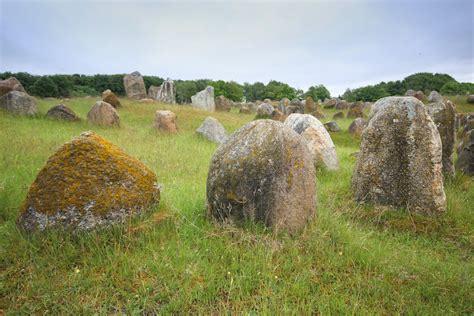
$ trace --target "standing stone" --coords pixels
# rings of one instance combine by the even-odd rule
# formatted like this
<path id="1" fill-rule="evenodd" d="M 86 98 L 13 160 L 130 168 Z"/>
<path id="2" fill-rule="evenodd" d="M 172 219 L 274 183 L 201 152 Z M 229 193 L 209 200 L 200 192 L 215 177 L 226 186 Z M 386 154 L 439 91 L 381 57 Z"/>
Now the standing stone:
<path id="1" fill-rule="evenodd" d="M 121 107 L 121 105 L 120 101 L 116 95 L 109 89 L 108 89 L 103 92 L 102 93 L 102 101 L 103 101 L 110 104 L 115 108 Z"/>
<path id="2" fill-rule="evenodd" d="M 229 100 L 222 95 L 221 95 L 217 97 L 215 101 L 215 107 L 216 111 L 220 111 L 229 112 L 231 108 L 231 104 Z"/>
<path id="3" fill-rule="evenodd" d="M 171 111 L 167 110 L 161 110 L 155 112 L 155 122 L 154 126 L 155 128 L 168 133 L 173 133 L 171 134 L 177 133 L 177 125 L 176 121 L 177 117 L 176 114 Z"/>
<path id="4" fill-rule="evenodd" d="M 458 155 L 458 159 L 456 163 L 456 168 L 467 175 L 474 176 L 474 128 L 464 134 L 462 141 L 462 145 Z"/>
<path id="5" fill-rule="evenodd" d="M 278 111 L 279 109 L 282 113 L 286 113 L 286 109 L 290 104 L 290 100 L 288 98 L 284 98 L 280 100 L 278 106 Z"/>
<path id="6" fill-rule="evenodd" d="M 157 101 L 166 103 L 175 104 L 176 102 L 176 87 L 173 80 L 167 79 L 160 86 L 157 90 L 155 98 Z"/>
<path id="7" fill-rule="evenodd" d="M 0 97 L 0 108 L 12 113 L 22 115 L 33 115 L 37 113 L 37 105 L 35 99 L 26 93 L 14 90 L 13 90 Z"/>
<path id="8" fill-rule="evenodd" d="M 362 118 L 356 118 L 351 124 L 348 129 L 349 133 L 357 137 L 359 137 L 361 136 L 363 131 L 366 127 L 367 126 L 367 122 Z"/>
<path id="9" fill-rule="evenodd" d="M 216 119 L 212 117 L 207 117 L 201 125 L 196 131 L 197 134 L 215 143 L 220 144 L 224 143 L 228 139 L 227 133 L 223 125 Z"/>
<path id="10" fill-rule="evenodd" d="M 332 98 L 330 99 L 326 99 L 324 103 L 323 104 L 324 108 L 334 108 L 338 102 L 339 100 L 336 98 Z"/>
<path id="11" fill-rule="evenodd" d="M 445 102 L 443 100 L 438 102 L 430 104 L 427 108 L 436 126 L 440 136 L 442 144 L 442 157 L 443 173 L 447 176 L 454 176 L 454 163 L 453 165 L 454 148 L 456 140 L 456 112 L 453 104 L 449 100 Z"/>
<path id="12" fill-rule="evenodd" d="M 215 89 L 211 86 L 207 86 L 205 89 L 197 93 L 191 97 L 193 107 L 198 108 L 202 110 L 213 112 L 215 111 L 214 90 Z"/>
<path id="13" fill-rule="evenodd" d="M 438 91 L 432 90 L 428 97 L 428 101 L 433 102 L 443 102 L 444 100 L 440 93 L 436 92 Z"/>
<path id="14" fill-rule="evenodd" d="M 259 119 L 266 119 L 271 118 L 272 114 L 274 110 L 273 106 L 267 103 L 263 103 L 259 105 L 257 109 L 257 114 L 256 118 Z"/>
<path id="15" fill-rule="evenodd" d="M 332 121 L 325 123 L 324 125 L 327 130 L 331 132 L 340 132 L 341 130 L 339 126 L 336 122 Z"/>
<path id="16" fill-rule="evenodd" d="M 305 101 L 304 108 L 304 113 L 305 113 L 309 114 L 314 112 L 318 110 L 318 106 L 317 105 L 314 101 L 311 96 L 308 96 Z"/>
<path id="17" fill-rule="evenodd" d="M 120 126 L 120 119 L 118 113 L 113 106 L 108 103 L 101 101 L 97 101 L 96 103 L 87 114 L 87 119 L 90 123 L 98 125 L 107 126 Z"/>
<path id="18" fill-rule="evenodd" d="M 134 73 L 128 74 L 124 76 L 123 81 L 126 93 L 128 98 L 136 99 L 138 100 L 142 99 L 147 98 L 147 95 L 145 85 L 143 78 L 139 72 L 135 71 Z"/>
<path id="19" fill-rule="evenodd" d="M 71 121 L 80 121 L 79 117 L 75 114 L 73 110 L 66 106 L 62 104 L 59 104 L 49 109 L 46 115 L 49 118 L 58 120 Z"/>
<path id="20" fill-rule="evenodd" d="M 335 146 L 329 134 L 322 123 L 319 120 L 312 116 L 307 114 L 291 114 L 285 121 L 285 125 L 290 127 L 296 132 L 301 135 L 309 150 L 313 158 L 315 166 L 322 166 L 329 170 L 336 170 L 339 168 L 339 164 Z"/>
<path id="21" fill-rule="evenodd" d="M 4 80 L 0 80 L 0 96 L 2 96 L 6 94 L 11 91 L 17 91 L 21 92 L 26 93 L 26 92 L 20 81 L 14 77 L 10 77 L 10 78 Z"/>
<path id="22" fill-rule="evenodd" d="M 333 115 L 333 119 L 343 119 L 344 117 L 344 113 L 342 112 L 338 112 Z"/>
<path id="23" fill-rule="evenodd" d="M 21 214 L 17 220 L 17 225 L 27 232 L 52 228 L 75 231 L 90 230 L 126 222 L 130 217 L 144 212 L 159 201 L 160 192 L 156 182 L 156 176 L 153 171 L 137 160 L 129 156 L 118 147 L 92 132 L 85 132 L 65 144 L 50 157 L 30 187 L 26 199 L 22 205 Z"/>
<path id="24" fill-rule="evenodd" d="M 364 116 L 363 111 L 362 113 L 362 108 L 358 106 L 353 106 L 355 107 L 350 108 L 347 114 L 347 118 L 363 118 Z"/>
<path id="25" fill-rule="evenodd" d="M 307 148 L 299 135 L 288 127 L 279 122 L 270 120 L 258 120 L 249 123 L 239 129 L 230 137 L 228 141 L 219 147 L 213 156 L 210 164 L 207 182 L 207 201 L 209 214 L 218 221 L 231 221 L 240 223 L 249 221 L 259 223 L 277 230 L 282 229 L 293 231 L 300 229 L 314 216 L 316 204 L 315 172 L 311 156 Z"/>
<path id="26" fill-rule="evenodd" d="M 349 108 L 350 106 L 350 104 L 345 100 L 340 100 L 336 103 L 335 108 L 339 110 L 344 110 Z"/>
<path id="27" fill-rule="evenodd" d="M 375 103 L 371 111 L 368 125 L 362 135 L 361 148 L 354 171 L 352 181 L 352 190 L 357 201 L 397 207 L 404 207 L 413 212 L 428 214 L 437 214 L 446 211 L 446 198 L 443 185 L 442 166 L 442 150 L 441 139 L 434 123 L 424 107 L 423 103 L 412 97 L 387 97 L 379 100 Z"/>
<path id="28" fill-rule="evenodd" d="M 157 99 L 158 91 L 161 89 L 159 88 L 161 87 L 152 85 L 148 89 L 148 98 L 156 100 Z"/>
<path id="29" fill-rule="evenodd" d="M 271 119 L 277 121 L 284 122 L 286 118 L 286 115 L 279 110 L 278 109 L 274 109 L 271 115 Z"/>

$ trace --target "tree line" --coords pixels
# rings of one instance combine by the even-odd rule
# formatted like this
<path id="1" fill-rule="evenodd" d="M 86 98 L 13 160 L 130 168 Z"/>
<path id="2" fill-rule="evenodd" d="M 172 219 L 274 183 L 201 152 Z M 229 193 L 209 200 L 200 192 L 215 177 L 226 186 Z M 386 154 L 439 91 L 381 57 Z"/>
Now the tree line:
<path id="1" fill-rule="evenodd" d="M 252 102 L 265 99 L 279 100 L 283 98 L 293 99 L 297 98 L 302 99 L 310 96 L 315 100 L 323 100 L 331 97 L 330 93 L 324 85 L 316 85 L 309 87 L 307 91 L 295 88 L 285 83 L 273 80 L 265 84 L 261 82 L 239 84 L 233 81 L 200 79 L 196 80 L 175 80 L 176 88 L 176 98 L 178 103 L 191 103 L 191 96 L 202 90 L 209 85 L 214 87 L 216 96 L 222 95 L 231 100 Z M 0 76 L 2 80 L 12 76 L 17 78 L 29 94 L 40 97 L 79 97 L 89 95 L 93 96 L 100 95 L 102 91 L 109 89 L 120 96 L 125 96 L 125 89 L 123 83 L 124 74 L 102 75 L 104 74 L 88 75 L 75 74 L 71 75 L 34 75 L 24 72 L 13 73 L 4 71 Z M 385 82 L 353 89 L 347 89 L 341 97 L 349 101 L 375 101 L 382 97 L 394 95 L 404 95 L 407 89 L 420 90 L 427 94 L 434 89 L 444 95 L 469 94 L 474 94 L 474 83 L 460 83 L 447 74 L 418 73 L 408 76 L 402 80 Z M 158 86 L 165 80 L 157 76 L 143 76 L 147 91 L 151 85 Z"/>

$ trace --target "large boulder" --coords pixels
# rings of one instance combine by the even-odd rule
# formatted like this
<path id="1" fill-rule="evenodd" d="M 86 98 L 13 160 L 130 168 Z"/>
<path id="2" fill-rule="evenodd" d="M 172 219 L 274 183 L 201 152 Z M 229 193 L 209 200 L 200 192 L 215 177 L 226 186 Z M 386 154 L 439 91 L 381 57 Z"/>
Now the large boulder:
<path id="1" fill-rule="evenodd" d="M 21 214 L 17 220 L 18 226 L 27 231 L 43 230 L 51 228 L 76 231 L 93 229 L 125 222 L 130 216 L 144 212 L 159 201 L 160 192 L 156 182 L 156 175 L 147 167 L 139 161 L 129 156 L 118 147 L 92 132 L 85 132 L 65 144 L 50 157 L 31 186 L 21 208 Z"/>
<path id="2" fill-rule="evenodd" d="M 10 78 L 4 80 L 0 80 L 0 96 L 2 96 L 6 94 L 11 91 L 17 91 L 26 93 L 26 92 L 20 81 L 14 77 L 10 77 Z"/>
<path id="3" fill-rule="evenodd" d="M 228 137 L 227 133 L 223 125 L 216 119 L 212 117 L 207 117 L 201 125 L 196 131 L 197 134 L 215 143 L 220 144 L 224 143 Z"/>
<path id="4" fill-rule="evenodd" d="M 308 96 L 305 101 L 304 106 L 304 113 L 305 113 L 309 114 L 314 112 L 318 110 L 319 110 L 319 108 L 317 104 L 314 101 L 311 96 Z"/>
<path id="5" fill-rule="evenodd" d="M 443 185 L 442 164 L 442 149 L 441 140 L 435 124 L 427 112 L 423 103 L 413 97 L 386 97 L 377 101 L 372 108 L 368 125 L 362 135 L 361 148 L 354 170 L 352 181 L 352 190 L 357 201 L 397 207 L 406 207 L 409 211 L 426 214 L 437 214 L 446 211 L 446 198 Z"/>
<path id="6" fill-rule="evenodd" d="M 344 110 L 349 108 L 350 107 L 350 103 L 345 100 L 340 100 L 336 103 L 335 108 L 339 110 Z"/>
<path id="7" fill-rule="evenodd" d="M 158 110 L 155 115 L 155 119 L 154 126 L 156 129 L 169 133 L 173 133 L 171 134 L 177 133 L 177 121 L 176 123 L 177 118 L 176 114 L 171 111 L 167 110 Z"/>
<path id="8" fill-rule="evenodd" d="M 356 118 L 350 125 L 348 130 L 350 134 L 354 136 L 359 137 L 361 136 L 364 129 L 366 128 L 367 124 L 366 120 L 365 120 L 362 118 Z"/>
<path id="9" fill-rule="evenodd" d="M 37 113 L 37 107 L 36 100 L 30 96 L 26 93 L 14 90 L 13 90 L 0 97 L 0 108 L 12 113 L 22 115 L 33 115 Z"/>
<path id="10" fill-rule="evenodd" d="M 154 99 L 160 102 L 175 104 L 176 102 L 176 88 L 175 84 L 173 80 L 167 79 L 158 88 L 156 92 L 156 95 L 152 97 Z"/>
<path id="11" fill-rule="evenodd" d="M 110 104 L 111 105 L 115 108 L 117 108 L 121 107 L 121 104 L 119 99 L 118 98 L 111 90 L 108 89 L 102 92 L 102 101 L 103 101 Z"/>
<path id="12" fill-rule="evenodd" d="M 461 146 L 458 156 L 458 159 L 456 163 L 456 168 L 467 175 L 474 176 L 474 128 L 465 133 L 462 139 Z"/>
<path id="13" fill-rule="evenodd" d="M 192 106 L 199 109 L 212 112 L 215 111 L 214 90 L 215 89 L 211 86 L 207 86 L 205 89 L 197 93 L 191 97 L 192 102 Z"/>
<path id="14" fill-rule="evenodd" d="M 434 90 L 429 94 L 428 99 L 428 101 L 433 102 L 443 102 L 444 100 L 441 94 Z"/>
<path id="15" fill-rule="evenodd" d="M 329 134 L 322 123 L 312 115 L 306 114 L 295 114 L 288 116 L 284 123 L 286 125 L 302 136 L 304 142 L 306 143 L 309 150 L 312 155 L 315 166 L 322 166 L 329 170 L 338 170 L 339 164 L 335 146 Z"/>
<path id="16" fill-rule="evenodd" d="M 456 141 L 456 111 L 454 105 L 449 100 L 445 102 L 441 97 L 441 101 L 430 104 L 427 108 L 439 132 L 442 144 L 442 157 L 443 173 L 447 176 L 454 176 L 454 165 L 453 163 L 454 149 Z"/>
<path id="17" fill-rule="evenodd" d="M 293 231 L 301 228 L 314 216 L 316 204 L 315 173 L 311 155 L 306 146 L 299 135 L 291 129 L 280 122 L 269 120 L 257 120 L 249 123 L 238 130 L 230 137 L 228 141 L 219 147 L 213 156 L 210 164 L 207 182 L 207 201 L 209 214 L 217 220 L 222 221 L 231 220 L 237 222 L 249 221 L 259 223 L 277 230 L 282 229 Z"/>
<path id="18" fill-rule="evenodd" d="M 474 95 L 469 95 L 466 100 L 466 102 L 470 104 L 474 104 Z"/>
<path id="19" fill-rule="evenodd" d="M 46 115 L 49 118 L 57 120 L 72 121 L 78 121 L 80 120 L 73 110 L 66 106 L 62 104 L 59 104 L 49 109 Z"/>
<path id="20" fill-rule="evenodd" d="M 158 92 L 160 88 L 161 87 L 157 86 L 151 85 L 148 89 L 148 95 L 147 93 L 148 98 L 156 100 Z"/>
<path id="21" fill-rule="evenodd" d="M 221 95 L 217 97 L 215 101 L 215 107 L 216 111 L 220 111 L 229 112 L 231 108 L 231 102 L 226 98 L 222 95 Z"/>
<path id="22" fill-rule="evenodd" d="M 257 108 L 257 114 L 256 118 L 258 119 L 262 119 L 271 118 L 274 109 L 272 105 L 267 103 L 261 103 Z"/>
<path id="23" fill-rule="evenodd" d="M 147 98 L 147 95 L 145 85 L 143 78 L 139 72 L 135 71 L 134 73 L 128 74 L 124 76 L 123 81 L 126 93 L 129 98 L 140 100 L 141 99 Z"/>
<path id="24" fill-rule="evenodd" d="M 105 126 L 120 126 L 120 121 L 119 115 L 113 106 L 108 103 L 101 101 L 97 101 L 96 103 L 87 114 L 87 121 L 93 124 Z"/>

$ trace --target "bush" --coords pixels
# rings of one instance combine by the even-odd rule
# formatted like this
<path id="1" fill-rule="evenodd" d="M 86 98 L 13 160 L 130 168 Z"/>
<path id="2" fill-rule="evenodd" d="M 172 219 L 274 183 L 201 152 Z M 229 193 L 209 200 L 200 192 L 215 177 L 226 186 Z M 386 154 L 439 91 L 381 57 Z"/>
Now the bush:
<path id="1" fill-rule="evenodd" d="M 41 97 L 59 97 L 58 87 L 52 79 L 48 76 L 43 76 L 36 80 L 36 82 L 31 86 L 30 93 L 36 96 Z"/>

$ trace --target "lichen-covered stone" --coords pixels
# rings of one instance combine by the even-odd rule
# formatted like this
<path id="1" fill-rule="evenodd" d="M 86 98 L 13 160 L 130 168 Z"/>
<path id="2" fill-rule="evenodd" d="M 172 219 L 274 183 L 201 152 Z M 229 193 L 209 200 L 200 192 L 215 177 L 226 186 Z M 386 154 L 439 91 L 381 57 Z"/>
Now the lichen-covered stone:
<path id="1" fill-rule="evenodd" d="M 364 129 L 366 128 L 367 124 L 366 120 L 365 120 L 362 118 L 356 118 L 351 124 L 348 129 L 349 133 L 357 137 L 359 137 L 361 136 Z"/>
<path id="2" fill-rule="evenodd" d="M 318 110 L 319 108 L 317 104 L 314 101 L 311 96 L 308 96 L 305 101 L 304 106 L 304 113 L 309 114 L 314 112 Z"/>
<path id="3" fill-rule="evenodd" d="M 71 121 L 78 121 L 80 120 L 73 110 L 66 106 L 62 104 L 59 104 L 49 109 L 46 115 L 49 118 L 58 120 Z"/>
<path id="4" fill-rule="evenodd" d="M 442 150 L 441 139 L 434 123 L 422 102 L 412 97 L 387 97 L 377 101 L 372 108 L 368 125 L 362 135 L 361 148 L 354 170 L 352 181 L 352 190 L 357 201 L 399 207 L 406 207 L 409 211 L 426 214 L 437 214 L 446 211 L 446 198 L 443 185 L 442 166 Z"/>
<path id="5" fill-rule="evenodd" d="M 209 214 L 218 221 L 232 220 L 236 222 L 250 221 L 260 223 L 270 227 L 292 231 L 302 228 L 314 214 L 316 205 L 315 172 L 310 153 L 299 135 L 291 129 L 279 122 L 270 120 L 258 120 L 249 123 L 238 130 L 222 145 L 218 148 L 211 161 L 207 181 L 207 199 Z"/>
<path id="6" fill-rule="evenodd" d="M 279 102 L 277 107 L 282 113 L 286 113 L 286 109 L 290 104 L 290 100 L 287 98 L 282 98 Z"/>
<path id="7" fill-rule="evenodd" d="M 350 104 L 345 100 L 338 100 L 338 101 L 335 106 L 336 109 L 341 110 L 345 110 L 349 108 L 350 106 Z"/>
<path id="8" fill-rule="evenodd" d="M 97 101 L 96 103 L 87 114 L 87 119 L 90 123 L 103 126 L 120 126 L 120 119 L 118 113 L 112 105 L 103 101 Z"/>
<path id="9" fill-rule="evenodd" d="M 458 159 L 456 163 L 456 168 L 467 175 L 474 176 L 474 128 L 465 133 L 462 139 L 461 146 L 458 156 Z"/>
<path id="10" fill-rule="evenodd" d="M 134 73 L 128 74 L 124 76 L 123 81 L 126 93 L 128 98 L 136 99 L 138 100 L 142 99 L 147 98 L 147 95 L 145 85 L 143 78 L 139 72 L 135 71 Z"/>
<path id="11" fill-rule="evenodd" d="M 14 77 L 10 77 L 10 78 L 4 80 L 0 80 L 0 96 L 2 96 L 6 94 L 11 91 L 17 91 L 21 92 L 26 93 L 26 92 L 20 81 Z"/>
<path id="12" fill-rule="evenodd" d="M 334 132 L 340 132 L 341 130 L 339 126 L 336 122 L 332 121 L 325 123 L 324 125 L 327 130 L 327 131 Z"/>
<path id="13" fill-rule="evenodd" d="M 77 231 L 82 230 L 89 230 L 126 221 L 131 215 L 138 214 L 146 210 L 159 201 L 160 192 L 156 182 L 156 175 L 147 167 L 139 161 L 132 158 L 116 146 L 92 132 L 85 132 L 65 144 L 50 157 L 31 186 L 21 208 L 21 213 L 17 221 L 18 226 L 27 231 L 42 230 L 52 228 Z"/>
<path id="14" fill-rule="evenodd" d="M 429 94 L 428 99 L 428 101 L 433 102 L 443 102 L 444 100 L 441 94 L 434 90 Z"/>
<path id="15" fill-rule="evenodd" d="M 347 118 L 363 118 L 364 116 L 362 109 L 363 108 L 359 106 L 355 106 L 350 108 L 347 114 Z"/>
<path id="16" fill-rule="evenodd" d="M 197 134 L 209 140 L 218 144 L 222 144 L 227 140 L 228 136 L 226 131 L 223 125 L 216 119 L 212 117 L 207 117 L 201 125 L 196 131 Z"/>
<path id="17" fill-rule="evenodd" d="M 161 87 L 152 85 L 148 88 L 148 98 L 156 100 L 157 98 L 158 93 Z"/>
<path id="18" fill-rule="evenodd" d="M 158 100 L 157 101 L 166 103 L 175 104 L 176 102 L 176 86 L 173 80 L 169 79 L 166 79 L 158 88 L 155 95 L 150 98 L 154 99 Z"/>
<path id="19" fill-rule="evenodd" d="M 257 114 L 256 118 L 258 119 L 262 119 L 271 118 L 274 109 L 272 105 L 267 103 L 261 103 L 257 108 Z"/>
<path id="20" fill-rule="evenodd" d="M 339 163 L 335 146 L 329 134 L 322 123 L 312 115 L 304 114 L 306 115 L 294 113 L 288 116 L 284 123 L 286 125 L 302 136 L 303 140 L 306 144 L 313 158 L 315 166 L 321 166 L 329 170 L 337 170 L 339 167 Z"/>
<path id="21" fill-rule="evenodd" d="M 191 97 L 193 107 L 198 108 L 202 110 L 213 112 L 215 111 L 214 89 L 212 86 L 207 86 L 205 89 L 197 93 Z"/>
<path id="22" fill-rule="evenodd" d="M 218 111 L 229 112 L 231 108 L 231 104 L 229 100 L 222 95 L 221 95 L 217 97 L 215 101 L 215 107 L 216 111 Z"/>
<path id="23" fill-rule="evenodd" d="M 160 130 L 169 133 L 173 133 L 171 134 L 177 133 L 177 121 L 176 123 L 177 118 L 176 114 L 171 111 L 167 110 L 157 110 L 155 116 L 155 120 L 154 127 Z"/>
<path id="24" fill-rule="evenodd" d="M 35 99 L 26 93 L 14 90 L 13 90 L 0 97 L 0 108 L 12 113 L 20 115 L 33 115 L 37 113 L 37 105 Z"/>
<path id="25" fill-rule="evenodd" d="M 330 99 L 326 99 L 323 104 L 324 108 L 334 108 L 339 101 L 340 100 L 336 98 L 332 98 Z"/>
<path id="26" fill-rule="evenodd" d="M 454 148 L 456 140 L 456 111 L 454 105 L 448 99 L 445 103 L 441 96 L 441 101 L 430 104 L 427 108 L 439 132 L 442 144 L 442 155 L 443 173 L 447 176 L 454 176 L 454 165 L 453 160 L 454 152 Z"/>
<path id="27" fill-rule="evenodd" d="M 121 107 L 121 104 L 119 99 L 118 98 L 111 90 L 108 89 L 103 92 L 102 93 L 102 101 L 103 101 L 110 104 L 115 108 L 117 108 Z"/>

